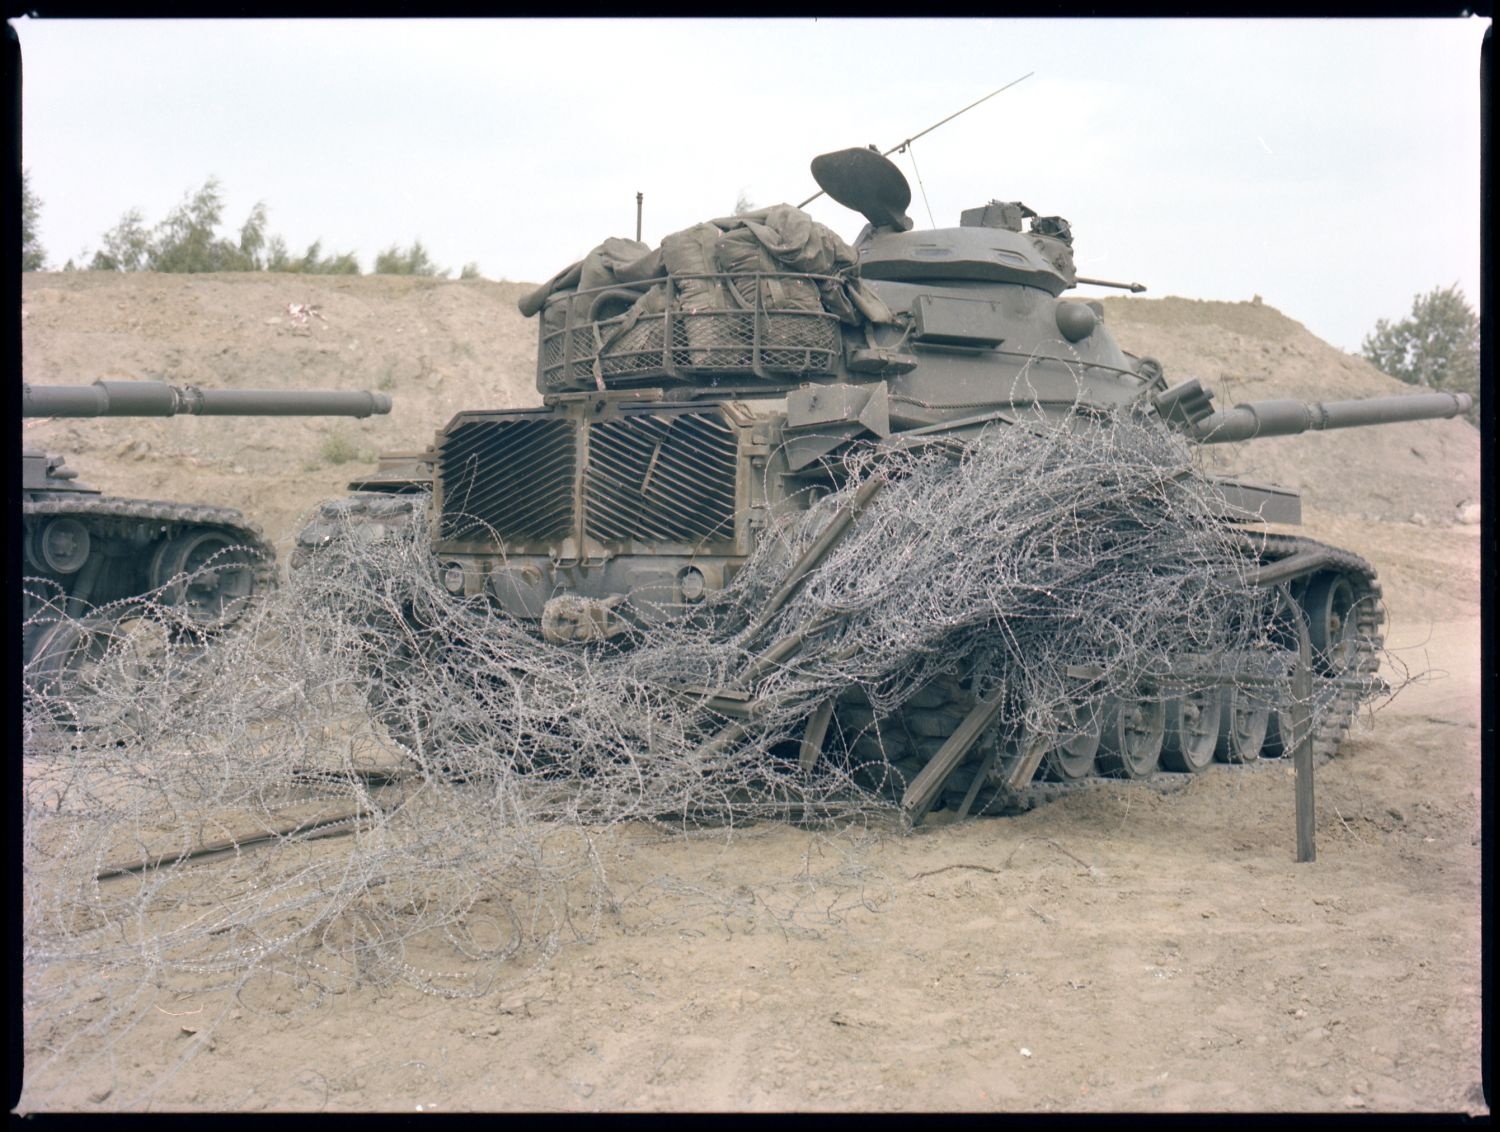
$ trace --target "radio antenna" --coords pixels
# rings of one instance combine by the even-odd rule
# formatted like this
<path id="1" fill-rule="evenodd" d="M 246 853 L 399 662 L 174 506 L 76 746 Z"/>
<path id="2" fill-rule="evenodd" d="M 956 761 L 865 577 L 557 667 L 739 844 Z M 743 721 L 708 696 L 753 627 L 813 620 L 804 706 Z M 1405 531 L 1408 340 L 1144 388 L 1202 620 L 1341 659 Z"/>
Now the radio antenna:
<path id="1" fill-rule="evenodd" d="M 964 113 L 1032 76 L 1034 72 L 1028 73 L 993 91 L 965 107 L 951 114 L 898 144 L 884 151 L 880 156 L 888 156 L 893 153 L 904 151 L 915 141 Z M 802 208 L 824 194 L 824 190 L 820 190 L 796 206 Z"/>

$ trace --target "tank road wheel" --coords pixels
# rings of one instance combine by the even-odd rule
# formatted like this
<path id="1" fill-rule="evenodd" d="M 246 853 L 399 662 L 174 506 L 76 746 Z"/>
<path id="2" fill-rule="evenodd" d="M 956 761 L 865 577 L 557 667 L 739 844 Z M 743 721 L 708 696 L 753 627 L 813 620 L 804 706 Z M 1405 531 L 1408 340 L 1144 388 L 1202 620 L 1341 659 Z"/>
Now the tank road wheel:
<path id="1" fill-rule="evenodd" d="M 1197 774 L 1213 763 L 1219 738 L 1222 709 L 1221 689 L 1216 685 L 1185 692 L 1173 698 L 1166 703 L 1166 729 L 1161 761 L 1170 770 Z"/>
<path id="2" fill-rule="evenodd" d="M 255 589 L 255 555 L 238 538 L 226 532 L 212 530 L 189 532 L 166 541 L 155 552 L 148 577 L 152 589 L 160 591 L 160 601 L 176 610 L 195 626 L 202 628 L 228 626 L 238 618 Z"/>
<path id="3" fill-rule="evenodd" d="M 33 565 L 63 575 L 75 574 L 88 559 L 91 547 L 91 539 L 88 529 L 76 518 L 61 516 L 53 519 L 27 539 L 27 555 Z"/>
<path id="4" fill-rule="evenodd" d="M 1108 722 L 1102 734 L 1099 766 L 1106 773 L 1132 779 L 1145 778 L 1155 771 L 1160 761 L 1165 736 L 1166 704 L 1160 700 L 1135 699 L 1117 702 L 1107 716 Z"/>
<path id="5" fill-rule="evenodd" d="M 1232 763 L 1252 762 L 1260 758 L 1269 725 L 1270 710 L 1267 704 L 1248 689 L 1227 685 L 1223 688 L 1220 727 L 1216 755 L 1222 761 Z"/>
<path id="6" fill-rule="evenodd" d="M 1043 762 L 1049 776 L 1059 781 L 1077 781 L 1096 774 L 1096 758 L 1102 736 L 1102 715 L 1096 707 L 1074 705 L 1059 717 L 1059 728 L 1066 737 L 1058 746 L 1048 751 Z"/>
<path id="7" fill-rule="evenodd" d="M 1326 573 L 1313 578 L 1302 598 L 1302 605 L 1307 614 L 1315 669 L 1325 673 L 1338 675 L 1350 665 L 1358 648 L 1358 641 L 1355 590 L 1348 577 L 1339 573 Z"/>
<path id="8" fill-rule="evenodd" d="M 1293 754 L 1294 749 L 1290 739 L 1294 729 L 1290 704 L 1278 704 L 1269 711 L 1267 732 L 1261 753 L 1263 758 L 1275 758 Z"/>

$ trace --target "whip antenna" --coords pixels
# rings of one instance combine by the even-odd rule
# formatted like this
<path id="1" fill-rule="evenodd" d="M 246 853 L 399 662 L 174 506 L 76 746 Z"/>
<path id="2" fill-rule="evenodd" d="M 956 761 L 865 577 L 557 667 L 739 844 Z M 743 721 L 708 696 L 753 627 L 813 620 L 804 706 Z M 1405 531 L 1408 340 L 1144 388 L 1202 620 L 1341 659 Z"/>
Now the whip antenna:
<path id="1" fill-rule="evenodd" d="M 1000 87 L 965 107 L 951 114 L 898 144 L 882 152 L 881 156 L 888 156 L 892 153 L 904 151 L 915 141 L 964 113 L 1032 76 L 1034 72 L 1028 73 Z M 819 190 L 796 207 L 802 208 L 824 194 L 824 189 Z"/>

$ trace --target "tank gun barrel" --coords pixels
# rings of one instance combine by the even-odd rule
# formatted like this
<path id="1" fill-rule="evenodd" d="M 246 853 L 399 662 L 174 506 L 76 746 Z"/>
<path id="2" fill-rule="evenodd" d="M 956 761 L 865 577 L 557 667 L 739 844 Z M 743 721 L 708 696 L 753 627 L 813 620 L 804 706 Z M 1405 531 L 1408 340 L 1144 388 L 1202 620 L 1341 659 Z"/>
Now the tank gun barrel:
<path id="1" fill-rule="evenodd" d="M 22 417 L 162 417 L 180 415 L 228 416 L 344 416 L 361 418 L 390 412 L 392 404 L 389 395 L 367 391 L 323 390 L 202 389 L 196 386 L 177 387 L 157 381 L 97 381 L 87 386 L 22 386 Z"/>
<path id="2" fill-rule="evenodd" d="M 1236 442 L 1262 437 L 1299 434 L 1307 431 L 1372 426 L 1409 421 L 1451 418 L 1467 413 L 1473 402 L 1469 394 L 1435 392 L 1409 396 L 1391 396 L 1354 400 L 1306 403 L 1294 400 L 1270 400 L 1238 405 L 1232 409 L 1207 415 L 1195 424 L 1189 434 L 1197 443 L 1210 444 Z"/>
<path id="3" fill-rule="evenodd" d="M 1083 284 L 1129 290 L 1132 293 L 1141 293 L 1147 290 L 1146 286 L 1138 282 L 1128 282 L 1110 281 L 1094 278 L 1077 276 L 1075 280 L 1077 284 Z"/>

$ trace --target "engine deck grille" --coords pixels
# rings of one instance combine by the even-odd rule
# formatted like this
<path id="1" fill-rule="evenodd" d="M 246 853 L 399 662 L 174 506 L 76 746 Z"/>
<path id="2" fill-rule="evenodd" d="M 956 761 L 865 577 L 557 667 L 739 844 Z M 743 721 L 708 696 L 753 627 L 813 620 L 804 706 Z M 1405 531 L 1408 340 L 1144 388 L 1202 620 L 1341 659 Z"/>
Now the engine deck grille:
<path id="1" fill-rule="evenodd" d="M 443 492 L 440 535 L 443 539 L 524 542 L 540 542 L 566 534 L 572 524 L 576 445 L 575 423 L 569 419 L 474 420 L 455 427 L 444 440 L 440 455 Z"/>
<path id="2" fill-rule="evenodd" d="M 734 534 L 737 442 L 735 431 L 714 413 L 636 414 L 592 425 L 585 485 L 586 532 L 605 544 L 639 539 L 692 543 L 730 538 Z"/>
<path id="3" fill-rule="evenodd" d="M 672 410 L 652 409 L 596 420 L 571 415 L 469 420 L 456 425 L 444 438 L 439 453 L 440 539 L 456 543 L 498 545 L 528 553 L 550 552 L 561 538 L 580 534 L 615 550 L 634 543 L 651 542 L 698 548 L 735 540 L 740 434 L 719 409 Z M 580 460 L 586 461 L 580 490 L 575 487 Z"/>

